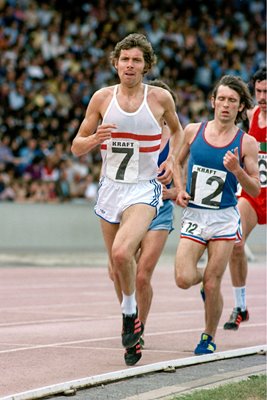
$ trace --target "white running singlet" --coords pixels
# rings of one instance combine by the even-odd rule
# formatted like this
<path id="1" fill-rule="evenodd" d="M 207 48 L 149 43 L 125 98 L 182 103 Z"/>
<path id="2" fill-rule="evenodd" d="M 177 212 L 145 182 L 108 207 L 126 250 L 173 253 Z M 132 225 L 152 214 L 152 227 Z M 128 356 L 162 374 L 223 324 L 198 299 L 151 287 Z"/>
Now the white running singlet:
<path id="1" fill-rule="evenodd" d="M 104 142 L 101 146 L 101 154 L 103 163 L 102 172 L 102 176 L 106 176 L 113 181 L 125 183 L 136 183 L 140 181 L 150 180 L 157 177 L 157 163 L 159 155 L 161 138 L 161 128 L 148 105 L 147 100 L 148 85 L 144 85 L 144 99 L 138 110 L 132 113 L 125 112 L 118 103 L 116 95 L 119 85 L 115 85 L 112 99 L 107 109 L 103 119 L 103 123 L 113 123 L 117 125 L 117 129 L 112 134 L 112 139 Z"/>

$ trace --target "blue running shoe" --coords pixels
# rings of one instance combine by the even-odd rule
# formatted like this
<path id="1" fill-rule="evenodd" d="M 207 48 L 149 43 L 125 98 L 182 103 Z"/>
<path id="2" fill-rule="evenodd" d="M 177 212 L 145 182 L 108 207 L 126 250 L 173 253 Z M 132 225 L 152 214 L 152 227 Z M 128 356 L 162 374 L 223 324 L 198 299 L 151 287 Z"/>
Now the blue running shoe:
<path id="1" fill-rule="evenodd" d="M 200 292 L 203 302 L 205 302 L 205 294 L 203 282 L 201 282 L 200 287 Z"/>
<path id="2" fill-rule="evenodd" d="M 216 350 L 216 346 L 215 343 L 212 342 L 212 337 L 209 335 L 205 333 L 202 333 L 200 342 L 199 343 L 195 349 L 194 354 L 199 355 L 212 354 Z"/>

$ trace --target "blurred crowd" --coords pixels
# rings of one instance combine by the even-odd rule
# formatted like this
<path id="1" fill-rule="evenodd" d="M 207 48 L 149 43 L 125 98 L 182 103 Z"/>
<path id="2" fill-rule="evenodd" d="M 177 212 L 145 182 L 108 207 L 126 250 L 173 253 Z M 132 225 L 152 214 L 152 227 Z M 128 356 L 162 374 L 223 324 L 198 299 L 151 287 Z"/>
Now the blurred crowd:
<path id="1" fill-rule="evenodd" d="M 210 91 L 216 80 L 224 74 L 240 75 L 247 83 L 258 68 L 266 63 L 266 4 L 264 0 L 165 0 L 161 2 L 154 0 L 97 0 L 93 1 L 73 0 L 52 0 L 48 2 L 31 0 L 0 0 L 0 200 L 26 202 L 59 202 L 80 199 L 95 201 L 101 164 L 99 148 L 84 157 L 75 158 L 70 151 L 71 143 L 83 118 L 90 98 L 97 89 L 117 83 L 117 76 L 109 61 L 109 56 L 116 43 L 131 32 L 144 33 L 151 42 L 158 59 L 157 64 L 145 79 L 162 79 L 176 92 L 178 103 L 177 111 L 183 126 L 192 121 L 196 122 L 208 118 L 210 112 L 209 99 Z"/>

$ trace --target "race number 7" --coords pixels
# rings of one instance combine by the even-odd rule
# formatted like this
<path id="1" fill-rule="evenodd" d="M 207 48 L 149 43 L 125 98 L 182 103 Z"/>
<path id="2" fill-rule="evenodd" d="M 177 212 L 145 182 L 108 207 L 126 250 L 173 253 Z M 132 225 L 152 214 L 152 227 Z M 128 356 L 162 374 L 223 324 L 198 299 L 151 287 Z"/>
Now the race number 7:
<path id="1" fill-rule="evenodd" d="M 139 143 L 135 142 L 125 142 L 115 141 L 117 142 L 110 141 L 107 145 L 107 165 L 106 169 L 107 177 L 115 181 L 127 183 L 134 183 L 138 182 L 139 164 Z"/>
<path id="2" fill-rule="evenodd" d="M 122 160 L 118 168 L 116 175 L 116 180 L 124 180 L 125 172 L 128 164 L 130 160 L 134 153 L 134 149 L 132 148 L 124 148 L 112 147 L 112 152 L 115 153 L 125 153 L 125 157 Z"/>

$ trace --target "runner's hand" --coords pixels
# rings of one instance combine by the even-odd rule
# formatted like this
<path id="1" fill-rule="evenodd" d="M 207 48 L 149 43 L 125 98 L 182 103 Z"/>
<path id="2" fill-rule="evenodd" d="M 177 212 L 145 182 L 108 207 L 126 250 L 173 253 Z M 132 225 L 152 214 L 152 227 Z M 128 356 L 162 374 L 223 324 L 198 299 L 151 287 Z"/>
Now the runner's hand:
<path id="1" fill-rule="evenodd" d="M 223 163 L 226 169 L 231 172 L 234 173 L 240 168 L 239 157 L 238 152 L 238 148 L 236 147 L 235 149 L 227 151 L 223 159 Z"/>
<path id="2" fill-rule="evenodd" d="M 188 206 L 189 201 L 191 198 L 191 196 L 184 190 L 180 190 L 178 193 L 176 200 L 176 204 L 179 205 L 184 208 Z"/>
<path id="3" fill-rule="evenodd" d="M 117 125 L 115 124 L 103 124 L 99 125 L 95 133 L 95 137 L 96 141 L 100 144 L 107 140 L 111 139 L 112 135 L 111 135 L 113 131 L 117 128 Z"/>
<path id="4" fill-rule="evenodd" d="M 166 185 L 170 183 L 171 183 L 173 176 L 173 162 L 172 158 L 166 160 L 159 166 L 158 171 L 158 175 L 157 179 L 163 184 Z"/>

